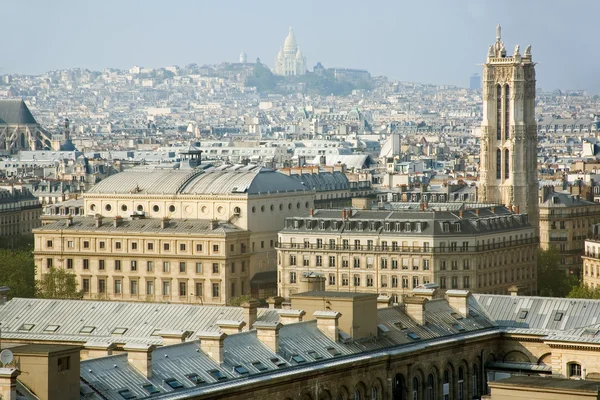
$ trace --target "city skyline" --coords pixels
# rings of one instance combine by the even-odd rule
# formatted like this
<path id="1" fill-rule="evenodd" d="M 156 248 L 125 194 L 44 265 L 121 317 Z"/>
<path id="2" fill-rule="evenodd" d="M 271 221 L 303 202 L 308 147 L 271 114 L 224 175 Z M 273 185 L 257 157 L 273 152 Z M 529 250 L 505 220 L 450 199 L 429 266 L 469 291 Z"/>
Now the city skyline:
<path id="1" fill-rule="evenodd" d="M 531 43 L 534 60 L 544 65 L 538 76 L 538 86 L 547 89 L 585 89 L 593 93 L 600 92 L 600 85 L 592 81 L 597 59 L 588 55 L 586 62 L 571 66 L 570 57 L 556 57 L 557 50 L 564 55 L 569 48 L 575 54 L 591 47 L 594 40 L 581 27 L 593 25 L 591 19 L 600 6 L 590 1 L 583 2 L 586 12 L 559 1 L 504 2 L 501 6 L 491 2 L 461 1 L 450 5 L 438 0 L 423 4 L 380 2 L 367 9 L 357 2 L 309 3 L 300 9 L 274 2 L 261 3 L 261 7 L 233 1 L 212 4 L 181 1 L 166 9 L 153 2 L 132 2 L 124 4 L 108 1 L 102 9 L 90 9 L 88 5 L 66 0 L 49 5 L 39 2 L 13 2 L 6 5 L 7 15 L 27 15 L 31 23 L 24 30 L 15 17 L 7 21 L 6 32 L 20 32 L 4 45 L 4 58 L 0 63 L 0 73 L 37 74 L 56 69 L 81 68 L 100 70 L 107 68 L 128 68 L 134 65 L 153 67 L 191 64 L 215 64 L 225 61 L 236 62 L 241 51 L 246 52 L 251 63 L 258 57 L 270 67 L 290 26 L 294 27 L 310 70 L 318 61 L 327 66 L 368 69 L 374 76 L 383 75 L 392 79 L 467 87 L 472 73 L 480 71 L 486 55 L 482 50 L 494 42 L 494 27 L 499 23 L 506 29 L 504 37 L 508 50 L 518 44 L 523 48 Z M 578 28 L 567 29 L 564 22 L 576 19 Z"/>

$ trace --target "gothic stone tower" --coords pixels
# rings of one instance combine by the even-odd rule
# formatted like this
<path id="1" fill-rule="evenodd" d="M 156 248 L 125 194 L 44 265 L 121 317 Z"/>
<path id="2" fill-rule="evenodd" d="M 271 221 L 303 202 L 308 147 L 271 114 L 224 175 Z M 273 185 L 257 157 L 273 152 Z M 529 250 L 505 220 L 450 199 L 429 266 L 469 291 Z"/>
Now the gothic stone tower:
<path id="1" fill-rule="evenodd" d="M 519 212 L 528 214 L 530 223 L 537 229 L 539 219 L 537 165 L 537 130 L 534 110 L 535 92 L 535 64 L 532 60 L 530 45 L 521 56 L 518 44 L 512 56 L 507 56 L 505 47 L 501 39 L 501 29 L 498 24 L 495 44 L 489 47 L 487 60 L 483 68 L 483 114 L 481 144 L 479 201 L 518 207 Z"/>

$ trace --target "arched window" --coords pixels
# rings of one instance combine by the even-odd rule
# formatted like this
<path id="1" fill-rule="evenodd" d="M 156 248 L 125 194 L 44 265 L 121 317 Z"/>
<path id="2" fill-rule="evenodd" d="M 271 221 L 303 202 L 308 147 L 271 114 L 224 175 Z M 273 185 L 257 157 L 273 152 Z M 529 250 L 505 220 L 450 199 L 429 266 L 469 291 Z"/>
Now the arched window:
<path id="1" fill-rule="evenodd" d="M 435 387 L 434 386 L 434 378 L 432 374 L 429 374 L 427 380 L 426 395 L 426 399 L 429 400 L 434 400 Z"/>
<path id="2" fill-rule="evenodd" d="M 458 369 L 458 396 L 458 400 L 463 400 L 464 398 L 464 370 L 462 366 Z"/>
<path id="3" fill-rule="evenodd" d="M 354 394 L 354 400 L 361 400 L 361 394 L 359 390 L 356 390 Z"/>
<path id="4" fill-rule="evenodd" d="M 378 392 L 377 387 L 373 386 L 371 392 L 371 400 L 377 400 L 378 398 Z"/>
<path id="5" fill-rule="evenodd" d="M 502 161 L 501 159 L 502 153 L 500 149 L 497 149 L 496 154 L 496 179 L 501 179 L 502 175 Z"/>
<path id="6" fill-rule="evenodd" d="M 568 378 L 578 379 L 582 377 L 582 369 L 581 364 L 575 362 L 567 363 Z"/>
<path id="7" fill-rule="evenodd" d="M 472 381 L 472 395 L 473 397 L 478 396 L 478 368 L 477 364 L 474 364 L 473 366 Z"/>
<path id="8" fill-rule="evenodd" d="M 504 179 L 509 179 L 510 175 L 510 159 L 509 154 L 510 156 L 509 149 L 505 149 L 504 152 Z"/>
<path id="9" fill-rule="evenodd" d="M 496 88 L 497 108 L 497 119 L 496 124 L 497 132 L 496 130 L 497 140 L 501 140 L 502 117 L 502 87 L 498 84 Z"/>
<path id="10" fill-rule="evenodd" d="M 504 136 L 507 140 L 510 136 L 510 86 L 506 85 L 505 88 L 505 100 L 504 104 L 505 112 L 505 122 L 504 120 L 505 129 Z"/>
<path id="11" fill-rule="evenodd" d="M 443 388 L 443 400 L 449 400 L 450 398 L 450 373 L 448 370 L 444 370 Z"/>
<path id="12" fill-rule="evenodd" d="M 412 400 L 419 400 L 419 381 L 417 377 L 415 377 L 413 378 L 412 387 Z"/>

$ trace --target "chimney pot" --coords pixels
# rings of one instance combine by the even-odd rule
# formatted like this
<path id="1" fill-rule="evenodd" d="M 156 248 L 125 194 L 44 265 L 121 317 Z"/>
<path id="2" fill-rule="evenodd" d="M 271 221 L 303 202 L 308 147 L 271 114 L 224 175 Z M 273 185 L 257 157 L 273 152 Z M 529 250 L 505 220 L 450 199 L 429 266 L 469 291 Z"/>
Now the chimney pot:
<path id="1" fill-rule="evenodd" d="M 261 322 L 256 322 L 254 325 L 257 335 L 257 339 L 259 340 L 272 351 L 276 354 L 279 350 L 279 331 L 283 325 L 281 323 Z"/>
<path id="2" fill-rule="evenodd" d="M 260 304 L 257 300 L 251 299 L 246 302 L 241 304 L 244 309 L 244 321 L 248 330 L 252 329 L 255 322 L 257 318 L 257 309 Z"/>
<path id="3" fill-rule="evenodd" d="M 314 214 L 314 210 L 312 207 L 309 211 L 309 215 L 312 217 Z"/>
<path id="4" fill-rule="evenodd" d="M 424 325 L 426 321 L 425 316 L 425 304 L 428 300 L 423 297 L 417 297 L 413 296 L 411 297 L 406 297 L 403 301 L 405 305 L 405 309 L 407 314 L 416 322 L 420 325 Z"/>
<path id="5" fill-rule="evenodd" d="M 469 313 L 468 301 L 470 292 L 465 290 L 446 290 L 446 297 L 449 305 L 465 317 L 468 317 Z"/>
<path id="6" fill-rule="evenodd" d="M 338 342 L 339 322 L 339 318 L 341 317 L 341 313 L 334 311 L 316 311 L 312 314 L 317 320 L 317 325 L 318 329 L 330 339 L 335 342 Z"/>
<path id="7" fill-rule="evenodd" d="M 169 223 L 169 219 L 165 217 L 161 221 L 161 229 L 166 229 L 164 228 L 168 227 Z"/>
<path id="8" fill-rule="evenodd" d="M 135 344 L 126 344 L 123 348 L 127 353 L 127 358 L 129 363 L 139 371 L 144 377 L 148 378 L 152 378 L 152 353 L 156 347 L 153 345 Z"/>
<path id="9" fill-rule="evenodd" d="M 341 216 L 342 220 L 345 220 L 346 218 L 346 211 L 344 208 L 341 212 Z"/>
<path id="10" fill-rule="evenodd" d="M 242 332 L 242 328 L 247 324 L 243 321 L 231 320 L 219 320 L 214 324 L 218 325 L 221 331 L 226 334 L 229 335 Z"/>
<path id="11" fill-rule="evenodd" d="M 306 313 L 305 311 L 301 310 L 286 309 L 282 309 L 278 311 L 279 316 L 279 320 L 282 324 L 286 325 L 288 324 L 302 322 L 303 317 Z"/>
<path id="12" fill-rule="evenodd" d="M 196 335 L 200 341 L 200 346 L 201 350 L 217 363 L 220 364 L 223 362 L 223 357 L 224 353 L 223 348 L 224 341 L 227 336 L 225 333 L 217 332 L 207 332 Z"/>

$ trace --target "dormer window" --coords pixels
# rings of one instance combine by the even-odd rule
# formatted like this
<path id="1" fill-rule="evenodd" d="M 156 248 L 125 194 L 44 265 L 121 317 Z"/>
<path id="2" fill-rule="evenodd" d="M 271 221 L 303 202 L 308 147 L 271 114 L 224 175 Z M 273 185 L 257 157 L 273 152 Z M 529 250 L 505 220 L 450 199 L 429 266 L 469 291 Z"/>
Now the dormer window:
<path id="1" fill-rule="evenodd" d="M 405 231 L 407 232 L 411 232 L 411 229 L 412 227 L 410 222 L 406 222 L 405 225 Z"/>
<path id="2" fill-rule="evenodd" d="M 358 230 L 363 230 L 363 222 L 361 221 L 359 221 L 357 225 Z"/>
<path id="3" fill-rule="evenodd" d="M 401 225 L 398 221 L 395 225 L 395 230 L 398 232 L 402 231 L 401 230 Z"/>
<path id="4" fill-rule="evenodd" d="M 448 222 L 444 222 L 443 225 L 443 232 L 449 232 L 450 230 L 450 224 Z"/>
<path id="5" fill-rule="evenodd" d="M 421 232 L 422 230 L 422 224 L 421 222 L 417 222 L 415 226 L 416 233 L 417 232 Z"/>
<path id="6" fill-rule="evenodd" d="M 325 229 L 325 221 L 319 221 L 319 228 L 321 229 Z"/>
<path id="7" fill-rule="evenodd" d="M 298 229 L 299 227 L 299 222 L 298 220 L 294 220 L 293 223 L 293 225 L 294 229 Z"/>
<path id="8" fill-rule="evenodd" d="M 391 226 L 389 225 L 392 225 L 388 222 L 386 222 L 384 226 L 385 231 L 388 232 L 390 231 Z"/>
<path id="9" fill-rule="evenodd" d="M 455 225 L 455 231 L 457 232 L 461 232 L 461 226 L 459 222 L 456 222 Z"/>

